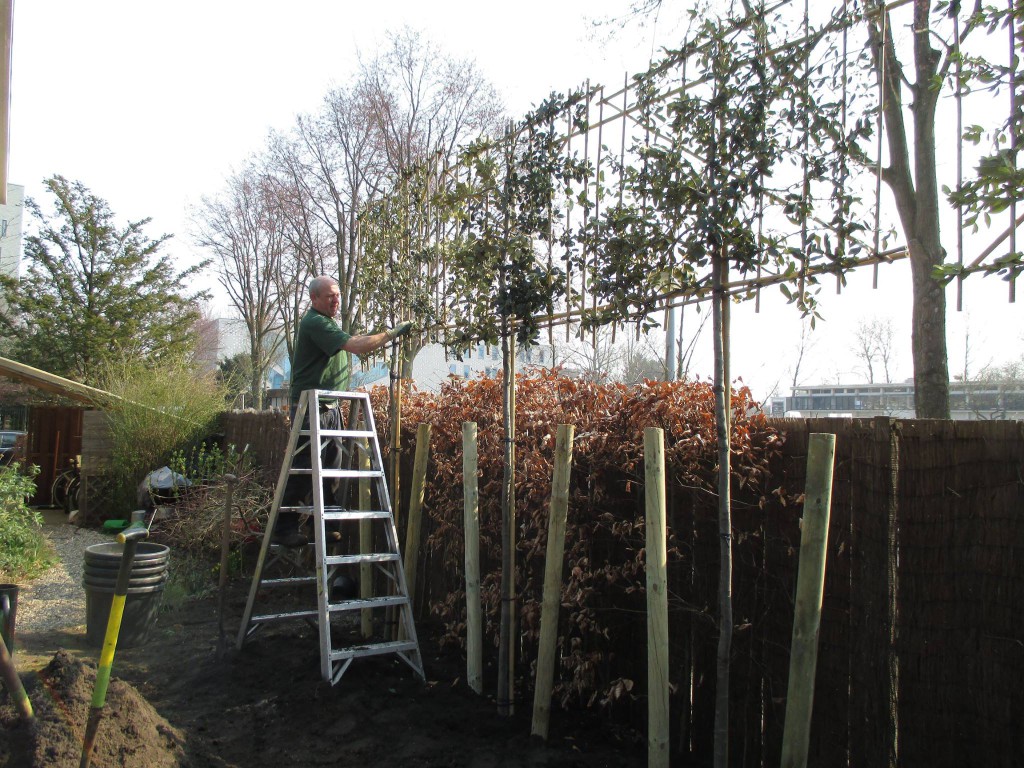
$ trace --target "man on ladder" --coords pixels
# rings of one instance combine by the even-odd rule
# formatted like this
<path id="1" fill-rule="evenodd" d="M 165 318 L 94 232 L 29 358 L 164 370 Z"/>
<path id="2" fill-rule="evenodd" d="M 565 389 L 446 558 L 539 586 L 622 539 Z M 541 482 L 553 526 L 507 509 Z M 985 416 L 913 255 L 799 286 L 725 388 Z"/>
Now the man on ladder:
<path id="1" fill-rule="evenodd" d="M 291 413 L 295 414 L 298 401 L 304 390 L 348 391 L 351 368 L 348 354 L 365 355 L 408 333 L 413 323 L 406 321 L 389 330 L 373 334 L 350 336 L 334 320 L 340 308 L 340 290 L 337 281 L 328 276 L 317 276 L 309 285 L 310 307 L 300 321 L 296 338 L 292 363 L 290 395 Z M 308 537 L 299 531 L 299 514 L 281 513 L 272 536 L 275 542 L 288 547 L 300 547 L 308 543 Z M 307 477 L 291 475 L 286 485 L 281 507 L 305 506 L 312 488 Z M 335 430 L 342 429 L 340 410 L 335 402 L 321 402 L 319 410 L 320 428 Z M 323 468 L 340 469 L 342 461 L 341 450 L 336 440 L 327 440 L 322 452 Z M 293 467 L 311 467 L 311 457 L 308 449 L 295 456 Z M 325 480 L 325 498 L 331 498 L 330 488 Z"/>
<path id="2" fill-rule="evenodd" d="M 240 651 L 249 636 L 268 623 L 291 619 L 316 620 L 322 678 L 335 685 L 355 658 L 394 653 L 412 668 L 420 680 L 425 679 L 384 468 L 369 394 L 349 391 L 349 352 L 366 354 L 409 332 L 410 322 L 378 334 L 352 336 L 340 329 L 334 319 L 339 309 L 340 295 L 336 280 L 323 276 L 314 279 L 309 287 L 312 307 L 300 321 L 294 358 L 292 392 L 293 422 L 267 526 L 272 534 L 263 538 L 236 645 Z M 399 637 L 393 640 L 383 621 L 381 631 L 363 635 L 352 643 L 353 636 L 331 622 L 332 617 L 358 611 L 372 612 L 398 611 Z M 303 546 L 307 538 L 298 531 L 299 518 L 308 515 L 312 523 L 313 567 L 285 556 L 296 568 L 298 575 L 267 576 L 264 570 L 283 556 L 282 539 L 293 546 Z M 374 593 L 372 579 L 366 581 L 367 590 L 357 597 L 333 586 L 343 577 L 342 569 L 368 565 L 380 575 L 386 590 Z M 370 546 L 346 553 L 328 551 L 329 534 L 354 523 L 370 528 Z M 266 601 L 256 610 L 262 589 L 302 587 L 316 585 L 315 604 L 303 603 L 302 598 Z M 370 492 L 369 504 L 353 503 L 344 491 L 339 498 L 321 491 L 334 481 L 346 482 L 367 480 Z M 339 403 L 348 404 L 347 423 L 343 425 Z M 358 455 L 360 467 L 353 466 Z"/>

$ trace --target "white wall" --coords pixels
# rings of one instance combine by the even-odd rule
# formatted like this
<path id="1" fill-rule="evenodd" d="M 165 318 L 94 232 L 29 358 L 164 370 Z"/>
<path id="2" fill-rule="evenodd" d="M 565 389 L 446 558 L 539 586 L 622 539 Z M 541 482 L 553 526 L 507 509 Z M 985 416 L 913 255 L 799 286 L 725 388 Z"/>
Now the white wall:
<path id="1" fill-rule="evenodd" d="M 8 184 L 7 190 L 8 198 L 8 203 L 0 206 L 0 273 L 14 277 L 19 276 L 22 247 L 24 208 L 23 202 L 24 196 L 24 186 L 15 184 Z"/>
<path id="2" fill-rule="evenodd" d="M 413 382 L 417 389 L 434 392 L 438 391 L 443 383 L 453 377 L 464 380 L 484 376 L 495 379 L 502 369 L 501 347 L 487 346 L 481 343 L 463 354 L 461 362 L 451 349 L 446 357 L 444 346 L 430 343 L 419 351 L 413 363 Z M 516 361 L 517 374 L 533 366 L 550 367 L 553 361 L 552 348 L 546 344 L 518 350 Z"/>

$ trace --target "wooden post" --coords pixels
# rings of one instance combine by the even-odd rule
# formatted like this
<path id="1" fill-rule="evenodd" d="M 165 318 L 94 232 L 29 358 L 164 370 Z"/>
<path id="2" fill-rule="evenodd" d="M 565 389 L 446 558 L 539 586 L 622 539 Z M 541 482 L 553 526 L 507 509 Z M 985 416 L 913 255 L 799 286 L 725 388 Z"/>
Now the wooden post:
<path id="1" fill-rule="evenodd" d="M 359 567 L 360 599 L 369 599 L 373 597 L 373 565 L 368 562 L 362 562 Z M 363 518 L 359 523 L 359 554 L 371 554 L 373 550 L 372 531 L 371 521 Z M 371 487 L 369 477 L 360 477 L 358 487 L 359 509 L 366 511 L 371 509 Z M 366 438 L 360 438 L 358 442 L 359 466 L 360 471 L 367 472 L 371 469 L 371 465 Z M 360 631 L 363 638 L 369 638 L 373 635 L 372 622 L 372 609 L 366 607 L 360 611 L 361 625 Z"/>
<path id="2" fill-rule="evenodd" d="M 482 673 L 482 619 L 479 554 L 479 500 L 477 470 L 478 465 L 477 426 L 476 422 L 464 422 L 462 426 L 464 455 L 463 462 L 465 560 L 467 615 L 466 646 L 467 650 L 467 681 L 471 689 L 478 694 L 483 694 Z"/>
<path id="3" fill-rule="evenodd" d="M 231 530 L 231 523 L 233 507 L 233 492 L 237 477 L 232 474 L 225 474 L 223 478 L 225 485 L 225 500 L 223 516 L 218 598 L 218 641 L 216 655 L 219 660 L 224 657 L 226 639 L 224 623 Z"/>
<path id="4" fill-rule="evenodd" d="M 809 437 L 804 513 L 801 523 L 801 539 L 799 563 L 781 763 L 782 768 L 803 768 L 807 764 L 817 653 L 825 570 L 835 445 L 835 434 L 812 433 Z"/>
<path id="5" fill-rule="evenodd" d="M 531 733 L 547 740 L 550 714 L 551 693 L 553 686 L 559 611 L 560 604 L 569 483 L 571 469 L 574 426 L 562 424 L 557 430 L 545 565 L 540 635 Z"/>
<path id="6" fill-rule="evenodd" d="M 666 494 L 665 488 L 664 433 L 661 428 L 646 428 L 644 434 L 645 496 L 646 510 L 646 557 L 645 570 L 647 590 L 648 700 L 648 767 L 653 768 L 667 768 L 669 764 L 669 676 L 668 655 L 669 647 L 667 591 Z"/>
<path id="7" fill-rule="evenodd" d="M 417 430 L 417 440 L 408 517 L 404 564 L 410 607 L 411 611 L 414 603 L 416 583 L 416 575 L 420 544 L 423 498 L 430 443 L 431 425 L 427 423 L 419 423 Z"/>

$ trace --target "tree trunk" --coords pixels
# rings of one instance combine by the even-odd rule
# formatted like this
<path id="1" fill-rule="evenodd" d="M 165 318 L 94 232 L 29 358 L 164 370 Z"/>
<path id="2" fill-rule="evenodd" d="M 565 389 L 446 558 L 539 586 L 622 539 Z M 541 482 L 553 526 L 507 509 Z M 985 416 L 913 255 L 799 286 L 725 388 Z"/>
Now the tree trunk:
<path id="1" fill-rule="evenodd" d="M 718 476 L 718 508 L 720 551 L 720 562 L 718 600 L 719 612 L 719 636 L 717 652 L 717 666 L 714 732 L 714 768 L 728 768 L 729 762 L 730 656 L 733 624 L 732 607 L 731 496 L 730 425 L 730 391 L 728 378 L 728 314 L 725 303 L 729 300 L 722 290 L 725 279 L 725 254 L 718 253 L 714 267 L 713 328 L 715 361 L 714 382 L 719 469 Z"/>
<path id="2" fill-rule="evenodd" d="M 914 239 L 908 243 L 913 280 L 912 345 L 914 365 L 915 401 L 917 418 L 950 418 L 946 331 L 946 300 L 944 286 L 932 276 L 932 269 L 942 263 L 942 249 L 938 248 L 931 252 L 923 246 L 920 240 Z M 934 226 L 936 240 L 938 227 L 937 217 Z"/>
<path id="3" fill-rule="evenodd" d="M 939 90 L 932 85 L 937 74 L 940 56 L 930 43 L 930 0 L 914 0 L 914 83 L 911 87 L 913 126 L 913 161 L 903 115 L 903 68 L 896 55 L 888 11 L 880 13 L 869 26 L 873 62 L 882 84 L 882 108 L 889 151 L 889 166 L 881 170 L 882 178 L 893 193 L 911 264 L 913 289 L 912 332 L 916 411 L 918 418 L 949 418 L 949 391 L 945 313 L 946 305 L 944 287 L 933 275 L 934 268 L 942 264 L 944 255 L 940 239 L 935 138 L 935 112 Z"/>

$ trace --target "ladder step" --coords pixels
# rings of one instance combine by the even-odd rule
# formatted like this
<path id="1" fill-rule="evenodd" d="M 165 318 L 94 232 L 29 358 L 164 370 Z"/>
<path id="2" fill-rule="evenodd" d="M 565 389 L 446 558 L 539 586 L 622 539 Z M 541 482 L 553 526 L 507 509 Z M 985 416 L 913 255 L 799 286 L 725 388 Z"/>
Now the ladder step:
<path id="1" fill-rule="evenodd" d="M 308 576 L 274 578 L 268 579 L 262 579 L 260 583 L 263 586 L 293 586 L 310 583 L 315 583 L 317 578 L 313 575 Z"/>
<path id="2" fill-rule="evenodd" d="M 320 429 L 319 434 L 321 438 L 361 438 L 368 439 L 376 437 L 376 433 L 368 430 L 351 430 L 347 429 L 343 430 Z M 312 436 L 312 430 L 300 430 L 299 435 L 304 437 L 308 437 Z"/>
<path id="3" fill-rule="evenodd" d="M 418 650 L 417 643 L 412 641 L 396 641 L 358 646 L 330 652 L 330 661 L 337 661 L 374 655 Z"/>
<path id="4" fill-rule="evenodd" d="M 301 611 L 294 611 L 275 614 L 254 615 L 249 619 L 253 623 L 266 622 L 289 619 L 302 618 L 318 619 L 318 610 L 303 610 Z"/>
<path id="5" fill-rule="evenodd" d="M 340 565 L 368 563 L 396 562 L 400 561 L 400 555 L 393 553 L 372 553 L 370 554 L 363 554 L 336 556 L 329 555 L 324 558 L 324 563 L 328 565 Z"/>
<path id="6" fill-rule="evenodd" d="M 385 510 L 353 510 L 335 506 L 324 508 L 323 520 L 346 520 L 379 519 L 390 518 L 390 513 Z M 310 504 L 302 506 L 280 506 L 279 511 L 283 512 L 305 514 L 312 514 L 314 509 Z"/>
<path id="7" fill-rule="evenodd" d="M 363 599 L 352 599 L 328 604 L 329 611 L 342 611 L 359 610 L 369 608 L 375 608 L 408 604 L 408 599 L 404 596 L 397 595 Z"/>
<path id="8" fill-rule="evenodd" d="M 322 478 L 385 478 L 385 473 L 381 470 L 371 470 L 365 471 L 357 470 L 335 469 L 323 469 L 320 474 Z M 288 474 L 302 476 L 312 476 L 312 469 L 308 468 L 290 468 Z"/>
<path id="9" fill-rule="evenodd" d="M 388 511 L 380 510 L 326 510 L 323 516 L 324 520 L 338 521 L 370 519 L 387 519 L 391 516 Z"/>

